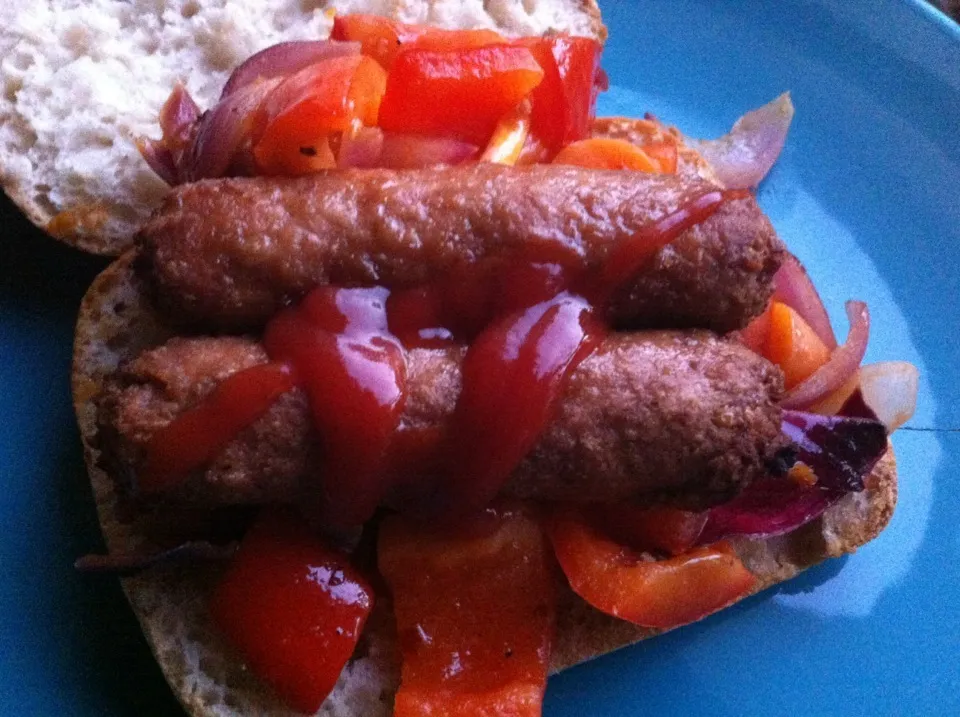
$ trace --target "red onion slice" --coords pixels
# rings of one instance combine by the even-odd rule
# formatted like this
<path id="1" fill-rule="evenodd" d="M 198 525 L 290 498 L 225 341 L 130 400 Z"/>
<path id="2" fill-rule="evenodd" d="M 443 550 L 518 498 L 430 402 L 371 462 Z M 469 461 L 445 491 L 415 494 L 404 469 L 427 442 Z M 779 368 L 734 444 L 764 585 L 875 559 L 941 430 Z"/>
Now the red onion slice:
<path id="1" fill-rule="evenodd" d="M 594 86 L 596 92 L 605 92 L 609 90 L 610 84 L 609 77 L 605 70 L 601 67 L 597 66 L 596 73 L 595 71 Z"/>
<path id="2" fill-rule="evenodd" d="M 158 120 L 165 140 L 169 144 L 172 139 L 184 141 L 189 135 L 190 131 L 200 115 L 200 110 L 188 92 L 182 84 L 178 83 L 174 88 L 161 109 Z"/>
<path id="3" fill-rule="evenodd" d="M 844 496 L 842 492 L 821 490 L 816 487 L 803 487 L 789 478 L 771 478 L 753 484 L 732 501 L 709 510 L 707 520 L 697 544 L 708 544 L 727 537 L 740 536 L 755 538 L 767 538 L 786 533 L 796 529 L 820 516 L 827 508 Z"/>
<path id="4" fill-rule="evenodd" d="M 837 411 L 835 415 L 846 417 L 850 417 L 867 418 L 873 420 L 879 420 L 872 408 L 865 401 L 863 395 L 858 386 Z M 817 413 L 821 413 L 818 409 Z M 856 378 L 859 379 L 859 374 Z"/>
<path id="5" fill-rule="evenodd" d="M 733 126 L 729 133 L 715 140 L 687 140 L 688 144 L 698 151 L 709 162 L 720 181 L 729 189 L 747 189 L 755 187 L 766 176 L 781 153 L 795 111 L 788 92 L 773 101 L 744 115 Z"/>
<path id="6" fill-rule="evenodd" d="M 378 127 L 363 127 L 353 136 L 344 136 L 341 141 L 337 163 L 338 168 L 372 168 L 378 166 L 383 148 L 384 134 Z"/>
<path id="7" fill-rule="evenodd" d="M 887 448 L 887 433 L 882 423 L 871 419 L 823 416 L 793 411 L 784 411 L 782 429 L 793 441 L 797 459 L 811 468 L 818 479 L 813 486 L 800 485 L 788 477 L 772 477 L 753 483 L 733 500 L 708 511 L 706 524 L 697 541 L 701 544 L 710 543 L 725 537 L 736 536 L 767 538 L 794 530 L 819 516 L 830 506 L 849 493 L 863 490 L 866 479 Z"/>
<path id="8" fill-rule="evenodd" d="M 783 414 L 782 432 L 793 441 L 798 460 L 807 465 L 817 477 L 816 486 L 822 490 L 832 490 L 844 493 L 863 490 L 865 479 L 887 447 L 887 434 L 884 425 L 874 418 L 862 418 L 838 416 L 823 416 L 816 414 L 785 410 Z"/>
<path id="9" fill-rule="evenodd" d="M 381 155 L 378 163 L 380 167 L 399 169 L 427 167 L 441 165 L 455 165 L 478 156 L 479 147 L 455 139 L 406 134 L 384 133 Z"/>
<path id="10" fill-rule="evenodd" d="M 137 141 L 137 147 L 140 154 L 152 170 L 166 183 L 171 186 L 178 184 L 179 174 L 177 166 L 172 154 L 163 141 L 143 138 Z"/>
<path id="11" fill-rule="evenodd" d="M 869 312 L 865 303 L 858 301 L 848 301 L 846 307 L 850 328 L 845 344 L 833 350 L 829 361 L 801 383 L 790 390 L 781 402 L 782 408 L 801 410 L 811 407 L 823 400 L 843 385 L 858 369 L 866 352 L 870 325 Z"/>
<path id="12" fill-rule="evenodd" d="M 143 138 L 138 139 L 136 144 L 141 155 L 149 166 L 163 181 L 172 186 L 182 182 L 181 167 L 191 145 L 191 138 L 200 114 L 199 108 L 183 85 L 179 82 L 171 92 L 160 111 L 158 120 L 162 133 L 162 138 L 158 140 Z"/>
<path id="13" fill-rule="evenodd" d="M 267 80 L 287 76 L 318 62 L 337 57 L 361 54 L 361 45 L 357 42 L 324 41 L 295 41 L 280 43 L 254 54 L 234 70 L 224 87 L 220 99 L 225 99 L 235 92 L 259 79 Z"/>
<path id="14" fill-rule="evenodd" d="M 252 118 L 266 96 L 282 80 L 276 78 L 253 83 L 237 90 L 201 117 L 195 142 L 193 155 L 186 176 L 188 181 L 225 176 L 251 130 Z"/>
<path id="15" fill-rule="evenodd" d="M 860 370 L 860 388 L 863 401 L 886 426 L 888 431 L 892 433 L 912 417 L 915 412 L 919 385 L 919 371 L 913 364 L 901 361 L 888 361 L 864 366 Z"/>
<path id="16" fill-rule="evenodd" d="M 802 264 L 792 255 L 788 255 L 774 277 L 775 292 L 774 299 L 786 304 L 796 311 L 810 326 L 831 352 L 838 346 L 825 306 Z"/>

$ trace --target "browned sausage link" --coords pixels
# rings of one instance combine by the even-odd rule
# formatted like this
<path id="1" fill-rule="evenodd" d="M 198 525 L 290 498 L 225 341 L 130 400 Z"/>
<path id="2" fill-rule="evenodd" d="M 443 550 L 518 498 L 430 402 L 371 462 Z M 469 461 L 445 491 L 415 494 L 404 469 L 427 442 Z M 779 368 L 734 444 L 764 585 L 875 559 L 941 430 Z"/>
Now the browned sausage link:
<path id="1" fill-rule="evenodd" d="M 695 178 L 553 166 L 513 168 L 483 163 L 468 167 L 404 171 L 360 170 L 315 175 L 297 179 L 228 179 L 178 186 L 139 234 L 140 266 L 161 306 L 182 320 L 223 329 L 256 328 L 283 306 L 319 284 L 355 285 L 375 282 L 393 288 L 422 284 L 455 265 L 490 256 L 501 256 L 534 245 L 577 253 L 590 268 L 599 266 L 614 246 L 716 186 Z M 721 332 L 739 328 L 765 307 L 784 248 L 753 197 L 726 202 L 711 218 L 680 236 L 613 299 L 613 319 L 621 327 L 708 328 Z"/>
<path id="2" fill-rule="evenodd" d="M 780 434 L 780 411 L 776 404 L 782 388 L 781 374 L 775 367 L 740 345 L 703 332 L 652 332 L 612 335 L 572 375 L 561 406 L 532 452 L 520 463 L 506 488 L 506 494 L 542 500 L 603 501 L 683 493 L 686 504 L 703 505 L 721 500 L 760 474 L 784 444 Z M 139 357 L 118 374 L 99 401 L 102 444 L 114 474 L 135 473 L 151 434 L 206 394 L 227 375 L 267 360 L 260 345 L 245 338 L 176 339 Z M 320 468 L 320 443 L 310 423 L 305 396 L 297 389 L 281 398 L 265 416 L 241 433 L 206 471 L 190 481 L 185 499 L 234 503 L 293 500 Z M 460 388 L 463 348 L 411 350 L 408 355 L 408 397 L 400 431 L 442 427 L 454 408 Z"/>

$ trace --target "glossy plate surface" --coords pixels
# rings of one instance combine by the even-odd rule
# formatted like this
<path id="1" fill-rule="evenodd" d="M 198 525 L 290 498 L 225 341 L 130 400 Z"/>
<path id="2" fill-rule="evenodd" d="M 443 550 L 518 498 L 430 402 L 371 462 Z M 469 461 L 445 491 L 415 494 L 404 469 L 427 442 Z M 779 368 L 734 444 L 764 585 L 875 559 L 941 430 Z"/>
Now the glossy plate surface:
<path id="1" fill-rule="evenodd" d="M 921 367 L 920 406 L 909 428 L 895 435 L 902 499 L 884 535 L 855 555 L 826 564 L 702 623 L 602 658 L 550 681 L 546 717 L 597 715 L 960 715 L 960 527 L 960 479 L 952 464 L 960 455 L 960 38 L 959 29 L 917 1 L 611 0 L 602 4 L 611 35 L 604 62 L 613 86 L 599 104 L 602 114 L 655 114 L 692 135 L 719 136 L 739 114 L 790 89 L 798 111 L 783 158 L 760 190 L 759 199 L 785 241 L 807 264 L 843 334 L 842 301 L 853 296 L 869 302 L 875 325 L 867 360 L 907 359 Z M 79 255 L 41 236 L 5 202 L 0 204 L 0 474 L 0 713 L 33 715 L 178 714 L 178 710 L 114 581 L 77 576 L 70 567 L 75 556 L 101 546 L 69 400 L 69 368 L 73 320 L 82 292 L 104 261 Z"/>

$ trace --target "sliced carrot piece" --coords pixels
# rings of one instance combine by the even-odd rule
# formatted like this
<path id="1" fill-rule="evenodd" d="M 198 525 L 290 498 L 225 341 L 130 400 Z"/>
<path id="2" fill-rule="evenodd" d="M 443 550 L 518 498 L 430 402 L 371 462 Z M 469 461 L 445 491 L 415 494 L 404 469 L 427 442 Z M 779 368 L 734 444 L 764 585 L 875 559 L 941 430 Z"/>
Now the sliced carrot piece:
<path id="1" fill-rule="evenodd" d="M 809 324 L 801 318 L 797 312 L 783 303 L 775 301 L 771 304 L 769 333 L 765 353 L 766 358 L 780 366 L 784 373 L 786 389 L 790 389 L 803 381 L 829 360 L 830 351 Z"/>
<path id="2" fill-rule="evenodd" d="M 565 164 L 597 169 L 632 170 L 653 173 L 661 173 L 660 163 L 649 156 L 640 148 L 625 140 L 608 138 L 592 138 L 571 143 L 562 149 L 553 160 L 553 164 Z"/>
<path id="3" fill-rule="evenodd" d="M 675 174 L 677 170 L 678 156 L 678 149 L 676 143 L 668 141 L 661 141 L 642 145 L 642 150 L 645 154 L 660 165 L 660 173 L 667 174 Z"/>
<path id="4" fill-rule="evenodd" d="M 765 356 L 767 343 L 770 332 L 770 318 L 772 302 L 767 305 L 767 307 L 764 312 L 755 318 L 745 327 L 739 333 L 739 338 L 742 343 L 756 353 Z"/>

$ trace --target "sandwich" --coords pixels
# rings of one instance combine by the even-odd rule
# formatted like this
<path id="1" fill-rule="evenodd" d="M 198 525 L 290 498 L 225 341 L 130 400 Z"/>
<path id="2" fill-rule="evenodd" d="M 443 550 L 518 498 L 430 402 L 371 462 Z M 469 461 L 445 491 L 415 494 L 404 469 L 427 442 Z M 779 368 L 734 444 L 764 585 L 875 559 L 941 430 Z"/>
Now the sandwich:
<path id="1" fill-rule="evenodd" d="M 850 333 L 838 344 L 813 284 L 782 243 L 750 191 L 775 162 L 793 111 L 787 96 L 747 115 L 722 140 L 700 143 L 657 121 L 593 117 L 603 30 L 595 8 L 578 6 L 568 29 L 592 35 L 504 36 L 516 26 L 447 32 L 366 15 L 337 15 L 331 40 L 274 45 L 238 64 L 204 114 L 186 87 L 175 86 L 159 114 L 162 137 L 138 137 L 136 147 L 165 189 L 132 236 L 132 248 L 100 275 L 83 300 L 76 335 L 72 391 L 109 555 L 81 559 L 83 569 L 116 571 L 169 683 L 191 714 L 319 712 L 339 715 L 538 714 L 548 673 L 706 616 L 830 557 L 854 551 L 884 529 L 896 501 L 896 469 L 887 436 L 913 411 L 916 371 L 901 363 L 860 367 L 870 328 L 866 305 L 849 301 Z M 48 221 L 67 236 L 83 224 L 65 208 Z"/>

